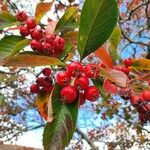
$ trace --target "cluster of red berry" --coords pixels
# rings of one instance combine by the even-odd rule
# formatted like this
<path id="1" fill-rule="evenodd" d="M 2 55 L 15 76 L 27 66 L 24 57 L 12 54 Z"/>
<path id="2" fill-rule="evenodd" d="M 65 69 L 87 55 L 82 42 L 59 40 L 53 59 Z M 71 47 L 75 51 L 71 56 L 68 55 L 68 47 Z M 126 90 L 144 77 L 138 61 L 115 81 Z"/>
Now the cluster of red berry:
<path id="1" fill-rule="evenodd" d="M 16 19 L 24 24 L 18 29 L 20 29 L 20 33 L 22 36 L 26 36 L 30 35 L 32 39 L 30 45 L 33 50 L 34 51 L 40 53 L 45 54 L 49 56 L 57 57 L 64 51 L 65 43 L 64 39 L 61 37 L 57 36 L 54 34 L 46 34 L 45 29 L 38 25 L 37 24 L 35 20 L 36 19 L 33 19 L 29 18 L 25 12 L 20 12 L 16 14 Z"/>
<path id="2" fill-rule="evenodd" d="M 65 71 L 60 71 L 56 76 L 56 81 L 58 85 L 62 87 L 61 93 L 61 99 L 66 103 L 72 103 L 79 98 L 80 100 L 80 105 L 84 104 L 84 103 L 86 99 L 93 102 L 93 101 L 97 100 L 100 95 L 100 91 L 94 86 L 90 86 L 89 79 L 90 78 L 96 78 L 99 74 L 100 70 L 97 64 L 89 64 L 83 67 L 80 62 L 72 62 L 67 66 L 67 70 Z M 48 67 L 43 70 L 43 74 L 47 77 L 40 77 L 36 80 L 37 84 L 33 84 L 30 89 L 32 93 L 39 93 L 39 91 L 42 90 L 48 93 L 49 93 L 52 91 L 53 87 L 52 79 L 49 77 L 51 73 L 51 71 Z"/>
<path id="3" fill-rule="evenodd" d="M 136 109 L 139 114 L 139 118 L 141 121 L 142 122 L 148 122 L 146 121 L 150 120 L 150 90 L 144 90 L 141 94 L 134 96 L 131 97 L 130 101 L 131 103 Z"/>
<path id="4" fill-rule="evenodd" d="M 114 66 L 114 69 L 120 71 L 121 71 L 126 74 L 128 75 L 130 71 L 130 68 L 129 68 L 132 64 L 133 62 L 131 58 L 127 58 L 129 59 L 125 59 L 123 62 L 125 66 L 122 67 L 118 66 Z"/>
<path id="5" fill-rule="evenodd" d="M 31 93 L 33 93 L 37 94 L 41 91 L 48 93 L 52 93 L 51 92 L 54 86 L 53 85 L 53 81 L 51 77 L 50 78 L 51 73 L 51 69 L 47 68 L 45 68 L 44 67 L 43 72 L 44 77 L 38 77 L 36 81 L 36 84 L 32 84 L 30 88 Z"/>
<path id="6" fill-rule="evenodd" d="M 83 67 L 80 62 L 72 62 L 67 66 L 67 70 L 65 71 L 59 72 L 56 77 L 56 80 L 59 85 L 63 87 L 61 91 L 61 94 L 62 100 L 66 102 L 66 103 L 70 103 L 74 102 L 79 96 L 80 101 L 80 105 L 84 104 L 84 103 L 86 99 L 93 102 L 93 101 L 97 100 L 100 95 L 100 93 L 96 86 L 90 86 L 89 79 L 90 78 L 96 78 L 99 74 L 100 71 L 98 66 L 95 64 L 89 64 Z"/>

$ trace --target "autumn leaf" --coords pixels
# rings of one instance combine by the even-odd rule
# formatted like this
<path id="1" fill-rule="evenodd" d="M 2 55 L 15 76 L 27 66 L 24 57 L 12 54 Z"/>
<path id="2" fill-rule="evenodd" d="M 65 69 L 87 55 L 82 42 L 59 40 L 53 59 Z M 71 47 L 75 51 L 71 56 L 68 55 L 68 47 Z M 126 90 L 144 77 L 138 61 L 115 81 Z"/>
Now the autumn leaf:
<path id="1" fill-rule="evenodd" d="M 111 57 L 105 48 L 103 46 L 101 47 L 93 53 L 96 55 L 99 59 L 100 57 L 100 59 L 107 68 L 112 68 L 113 66 L 112 58 Z"/>

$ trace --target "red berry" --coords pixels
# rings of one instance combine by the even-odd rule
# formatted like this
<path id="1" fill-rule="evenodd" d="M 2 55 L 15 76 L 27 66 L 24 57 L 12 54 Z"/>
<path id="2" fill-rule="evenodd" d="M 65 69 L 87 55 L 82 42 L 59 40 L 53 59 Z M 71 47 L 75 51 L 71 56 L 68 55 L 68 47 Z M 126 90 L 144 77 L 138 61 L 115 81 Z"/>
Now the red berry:
<path id="1" fill-rule="evenodd" d="M 53 83 L 52 78 L 50 77 L 45 77 L 43 84 L 44 86 L 48 86 L 47 87 L 52 85 Z"/>
<path id="2" fill-rule="evenodd" d="M 133 63 L 131 58 L 127 58 L 129 59 L 126 59 L 123 61 L 126 67 L 130 67 L 132 64 Z"/>
<path id="3" fill-rule="evenodd" d="M 30 44 L 31 47 L 34 51 L 39 52 L 43 52 L 43 48 L 41 42 L 34 40 L 32 40 Z"/>
<path id="4" fill-rule="evenodd" d="M 70 83 L 71 79 L 71 77 L 66 73 L 68 72 L 59 72 L 56 77 L 56 79 L 57 83 L 61 86 L 64 86 Z"/>
<path id="5" fill-rule="evenodd" d="M 140 96 L 132 96 L 130 101 L 133 106 L 138 106 L 138 105 L 140 101 Z"/>
<path id="6" fill-rule="evenodd" d="M 85 66 L 84 71 L 85 75 L 89 78 L 96 78 L 99 74 L 100 70 L 98 66 L 95 64 L 89 64 Z"/>
<path id="7" fill-rule="evenodd" d="M 39 86 L 44 86 L 44 84 L 45 78 L 43 77 L 39 77 L 36 81 L 36 82 L 38 85 Z"/>
<path id="8" fill-rule="evenodd" d="M 55 34 L 51 34 L 51 35 L 46 36 L 46 43 L 52 44 L 56 37 L 56 35 Z"/>
<path id="9" fill-rule="evenodd" d="M 122 70 L 121 71 L 125 73 L 126 74 L 127 74 L 131 71 L 129 70 L 131 69 L 124 67 L 120 69 Z"/>
<path id="10" fill-rule="evenodd" d="M 25 26 L 21 26 L 20 29 L 20 34 L 23 36 L 28 36 L 30 33 L 27 27 Z"/>
<path id="11" fill-rule="evenodd" d="M 87 89 L 89 85 L 89 81 L 87 77 L 85 76 L 81 76 L 77 78 L 76 78 L 74 83 L 75 87 L 79 90 L 86 90 Z"/>
<path id="12" fill-rule="evenodd" d="M 147 101 L 150 102 L 150 90 L 146 90 L 142 92 L 141 97 L 143 101 Z"/>
<path id="13" fill-rule="evenodd" d="M 72 62 L 74 63 L 70 63 L 67 67 L 67 71 L 69 75 L 73 77 L 76 77 L 80 76 L 83 72 L 83 68 L 80 62 Z"/>
<path id="14" fill-rule="evenodd" d="M 22 22 L 26 21 L 27 17 L 28 17 L 26 13 L 23 11 L 22 12 L 18 12 L 16 15 L 16 19 L 21 22 Z"/>
<path id="15" fill-rule="evenodd" d="M 36 26 L 37 25 L 34 19 L 30 19 L 26 21 L 26 26 L 27 24 L 28 29 L 34 29 Z"/>
<path id="16" fill-rule="evenodd" d="M 39 86 L 36 84 L 32 84 L 34 85 L 31 85 L 30 89 L 31 93 L 37 93 L 35 94 L 39 93 Z"/>
<path id="17" fill-rule="evenodd" d="M 49 76 L 51 75 L 51 69 L 49 68 L 44 68 L 43 71 L 43 75 L 48 77 Z"/>
<path id="18" fill-rule="evenodd" d="M 48 43 L 45 43 L 43 47 L 44 54 L 45 53 L 49 55 L 54 56 L 55 54 L 54 49 L 52 45 Z"/>
<path id="19" fill-rule="evenodd" d="M 60 37 L 56 37 L 54 41 L 53 40 L 54 49 L 57 49 L 55 50 L 60 49 L 60 50 L 64 49 L 65 43 L 64 39 Z"/>
<path id="20" fill-rule="evenodd" d="M 63 87 L 61 91 L 61 96 L 63 101 L 67 103 L 71 103 L 75 101 L 78 97 L 78 90 L 73 86 L 68 85 L 64 87 Z"/>
<path id="21" fill-rule="evenodd" d="M 38 41 L 42 39 L 43 37 L 43 31 L 41 30 L 35 30 L 31 33 L 31 37 L 36 40 Z"/>
<path id="22" fill-rule="evenodd" d="M 121 67 L 119 66 L 113 66 L 113 69 L 120 71 L 121 69 Z"/>
<path id="23" fill-rule="evenodd" d="M 43 87 L 42 91 L 43 89 L 46 93 L 50 94 L 52 91 L 54 87 L 53 85 L 49 85 L 51 86 Z"/>
<path id="24" fill-rule="evenodd" d="M 85 98 L 85 94 L 82 92 L 80 92 L 80 94 L 79 98 L 80 96 L 79 100 L 79 104 L 82 105 L 85 103 L 86 99 Z"/>
<path id="25" fill-rule="evenodd" d="M 85 92 L 85 98 L 90 101 L 94 102 L 95 101 L 99 98 L 100 93 L 98 89 L 94 86 L 89 86 L 87 90 Z"/>

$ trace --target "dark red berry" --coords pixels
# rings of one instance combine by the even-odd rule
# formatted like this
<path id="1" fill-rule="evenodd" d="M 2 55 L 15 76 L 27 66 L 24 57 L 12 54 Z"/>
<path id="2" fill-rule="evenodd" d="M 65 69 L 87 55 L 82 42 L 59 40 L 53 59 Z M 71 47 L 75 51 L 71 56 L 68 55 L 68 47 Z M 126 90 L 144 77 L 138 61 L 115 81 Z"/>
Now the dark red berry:
<path id="1" fill-rule="evenodd" d="M 43 71 L 43 75 L 47 76 L 47 77 L 51 75 L 51 69 L 49 68 L 44 68 Z"/>
<path id="2" fill-rule="evenodd" d="M 36 26 L 37 25 L 34 19 L 28 19 L 26 22 L 26 24 L 29 30 L 30 29 L 34 29 Z"/>
<path id="3" fill-rule="evenodd" d="M 31 47 L 34 51 L 39 52 L 43 52 L 43 48 L 41 42 L 34 40 L 32 40 L 30 44 Z"/>
<path id="4" fill-rule="evenodd" d="M 38 85 L 39 86 L 44 86 L 45 77 L 44 79 L 44 77 L 40 77 L 38 78 L 37 78 L 36 82 Z"/>
<path id="5" fill-rule="evenodd" d="M 141 97 L 143 101 L 147 101 L 150 102 L 150 90 L 146 90 L 142 92 Z"/>
<path id="6" fill-rule="evenodd" d="M 70 83 L 71 79 L 71 78 L 68 74 L 67 72 L 59 72 L 56 77 L 57 84 L 58 83 L 60 86 L 64 86 Z"/>
<path id="7" fill-rule="evenodd" d="M 51 34 L 51 35 L 46 36 L 46 43 L 52 44 L 56 37 L 56 35 L 55 34 Z"/>
<path id="8" fill-rule="evenodd" d="M 43 87 L 43 89 L 44 91 L 49 94 L 51 93 L 54 87 L 53 85 L 49 85 L 51 86 Z"/>
<path id="9" fill-rule="evenodd" d="M 99 90 L 94 86 L 89 86 L 87 90 L 85 92 L 85 98 L 90 101 L 92 101 L 92 102 L 97 100 L 99 98 L 100 94 Z"/>
<path id="10" fill-rule="evenodd" d="M 75 77 L 79 77 L 83 72 L 83 68 L 80 62 L 72 62 L 74 63 L 70 63 L 67 67 L 67 71 L 70 76 Z"/>
<path id="11" fill-rule="evenodd" d="M 84 71 L 85 75 L 89 78 L 95 78 L 99 75 L 100 71 L 99 67 L 95 64 L 89 64 L 85 66 Z"/>
<path id="12" fill-rule="evenodd" d="M 121 71 L 125 73 L 126 74 L 127 74 L 131 71 L 129 70 L 131 69 L 124 67 L 120 69 L 122 70 Z"/>
<path id="13" fill-rule="evenodd" d="M 39 86 L 37 84 L 33 84 L 32 86 L 31 84 L 30 91 L 31 93 L 35 93 L 35 94 L 39 93 Z"/>
<path id="14" fill-rule="evenodd" d="M 54 49 L 52 45 L 48 43 L 46 43 L 43 45 L 43 49 L 44 53 L 48 54 L 49 55 L 54 56 L 55 54 Z"/>
<path id="15" fill-rule="evenodd" d="M 80 92 L 79 97 L 79 104 L 82 105 L 84 104 L 86 100 L 85 98 L 85 94 L 86 93 Z"/>
<path id="16" fill-rule="evenodd" d="M 22 22 L 26 21 L 28 16 L 27 15 L 23 10 L 22 12 L 18 12 L 16 15 L 16 19 L 21 22 Z"/>
<path id="17" fill-rule="evenodd" d="M 23 36 L 28 36 L 30 33 L 27 27 L 25 26 L 21 26 L 20 29 L 20 34 Z"/>
<path id="18" fill-rule="evenodd" d="M 42 39 L 43 37 L 43 31 L 41 30 L 35 30 L 31 33 L 31 37 L 36 40 L 38 41 Z"/>
<path id="19" fill-rule="evenodd" d="M 75 101 L 78 97 L 78 90 L 73 86 L 68 85 L 64 87 L 63 87 L 61 91 L 62 102 L 63 101 L 67 103 L 71 103 Z"/>
<path id="20" fill-rule="evenodd" d="M 87 77 L 85 76 L 81 76 L 77 78 L 76 78 L 74 82 L 75 87 L 79 90 L 86 90 L 87 89 L 89 85 L 89 81 Z"/>
<path id="21" fill-rule="evenodd" d="M 45 77 L 44 82 L 43 81 L 44 86 L 50 86 L 54 83 L 53 82 L 51 77 Z"/>
<path id="22" fill-rule="evenodd" d="M 54 49 L 57 50 L 63 50 L 65 45 L 65 43 L 64 39 L 60 37 L 56 37 L 54 41 L 53 40 Z"/>
<path id="23" fill-rule="evenodd" d="M 127 58 L 129 59 L 126 59 L 123 61 L 126 67 L 130 67 L 131 66 L 133 62 L 131 58 Z"/>
<path id="24" fill-rule="evenodd" d="M 150 121 L 150 117 L 147 116 L 142 114 L 139 114 L 139 119 L 142 123 L 146 123 L 149 119 Z"/>

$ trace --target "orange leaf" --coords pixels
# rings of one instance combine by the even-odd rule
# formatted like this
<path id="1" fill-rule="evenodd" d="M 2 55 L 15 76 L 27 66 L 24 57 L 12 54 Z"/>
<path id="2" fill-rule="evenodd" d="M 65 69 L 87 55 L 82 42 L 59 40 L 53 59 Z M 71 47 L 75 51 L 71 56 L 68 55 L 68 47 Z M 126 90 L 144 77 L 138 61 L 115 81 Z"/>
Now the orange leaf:
<path id="1" fill-rule="evenodd" d="M 43 16 L 49 11 L 50 11 L 51 7 L 53 3 L 54 2 L 45 3 L 42 2 L 38 3 L 36 8 L 35 15 L 35 19 L 37 23 L 39 23 Z"/>
<path id="2" fill-rule="evenodd" d="M 37 96 L 36 101 L 36 105 L 42 117 L 46 120 L 47 120 L 48 112 L 48 106 L 49 96 L 51 95 L 47 94 L 43 93 L 45 92 L 40 92 Z"/>
<path id="3" fill-rule="evenodd" d="M 100 58 L 100 59 L 104 64 L 107 68 L 112 68 L 113 66 L 112 58 L 111 57 L 105 48 L 103 46 L 101 47 L 93 53 L 95 54 L 95 55 Z"/>
<path id="4" fill-rule="evenodd" d="M 38 66 L 53 65 L 63 65 L 65 64 L 61 62 L 61 61 L 54 57 L 43 56 L 39 55 L 23 54 L 19 54 L 19 55 L 11 57 L 7 57 L 7 58 L 0 61 L 0 65 L 8 66 L 19 67 L 34 67 Z"/>
<path id="5" fill-rule="evenodd" d="M 77 45 L 77 40 L 78 32 L 76 31 L 69 31 L 71 32 L 66 32 L 68 33 L 64 34 L 65 41 L 70 42 L 74 45 Z"/>
<path id="6" fill-rule="evenodd" d="M 101 70 L 100 75 L 104 77 L 105 79 L 109 79 L 111 81 L 116 83 L 117 85 L 122 87 L 126 87 L 128 82 L 128 78 L 126 74 L 120 71 L 112 69 L 102 69 L 101 67 Z"/>
<path id="7" fill-rule="evenodd" d="M 140 70 L 146 70 L 150 71 L 150 60 L 148 59 L 143 58 L 139 59 L 133 59 L 133 63 L 131 67 L 131 69 Z"/>

